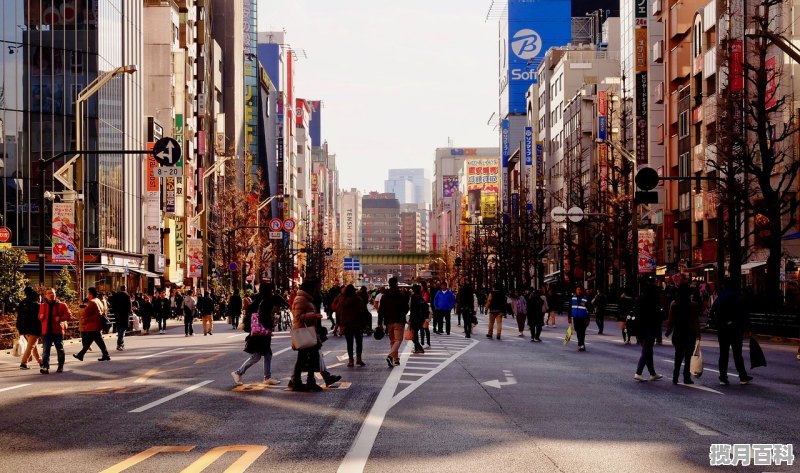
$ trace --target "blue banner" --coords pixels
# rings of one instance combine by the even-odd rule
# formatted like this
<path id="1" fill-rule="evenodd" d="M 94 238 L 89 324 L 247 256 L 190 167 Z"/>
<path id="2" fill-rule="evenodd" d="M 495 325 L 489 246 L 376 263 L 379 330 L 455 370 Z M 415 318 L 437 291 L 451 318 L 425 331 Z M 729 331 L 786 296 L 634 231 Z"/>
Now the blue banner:
<path id="1" fill-rule="evenodd" d="M 533 166 L 533 136 L 532 127 L 525 127 L 525 166 Z"/>
<path id="2" fill-rule="evenodd" d="M 607 137 L 607 116 L 598 116 L 598 139 L 603 140 L 601 141 L 606 141 Z"/>
<path id="3" fill-rule="evenodd" d="M 536 71 L 549 48 L 556 46 L 565 46 L 572 40 L 571 31 L 571 0 L 508 0 L 508 25 L 501 25 L 501 31 L 506 30 L 508 36 L 502 38 L 505 43 L 503 53 L 507 58 L 507 69 L 502 72 L 501 80 L 508 80 L 508 113 L 526 113 L 526 100 L 525 95 L 529 87 L 537 81 Z"/>
<path id="4" fill-rule="evenodd" d="M 508 168 L 509 154 L 509 119 L 503 119 L 502 122 L 502 168 Z"/>

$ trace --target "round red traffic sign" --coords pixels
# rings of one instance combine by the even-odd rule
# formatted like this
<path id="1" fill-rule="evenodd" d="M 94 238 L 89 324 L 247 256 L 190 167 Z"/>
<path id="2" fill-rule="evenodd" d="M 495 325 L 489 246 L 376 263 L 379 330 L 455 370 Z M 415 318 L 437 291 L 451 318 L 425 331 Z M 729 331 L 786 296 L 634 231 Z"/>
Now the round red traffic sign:
<path id="1" fill-rule="evenodd" d="M 6 243 L 10 241 L 11 239 L 12 233 L 10 229 L 6 227 L 0 227 L 0 243 Z"/>
<path id="2" fill-rule="evenodd" d="M 283 221 L 283 229 L 288 232 L 292 232 L 296 226 L 296 223 L 294 219 L 289 218 Z"/>
<path id="3" fill-rule="evenodd" d="M 281 220 L 277 218 L 274 218 L 270 220 L 269 225 L 270 230 L 274 231 L 278 231 L 282 228 L 283 224 Z"/>

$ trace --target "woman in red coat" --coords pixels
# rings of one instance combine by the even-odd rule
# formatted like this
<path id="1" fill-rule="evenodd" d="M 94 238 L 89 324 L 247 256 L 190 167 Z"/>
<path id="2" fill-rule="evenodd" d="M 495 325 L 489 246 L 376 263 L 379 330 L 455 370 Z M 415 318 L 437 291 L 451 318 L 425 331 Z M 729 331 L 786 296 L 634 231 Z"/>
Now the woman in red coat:
<path id="1" fill-rule="evenodd" d="M 62 302 L 57 300 L 54 288 L 49 288 L 45 294 L 46 302 L 41 304 L 38 317 L 42 325 L 42 339 L 43 343 L 42 366 L 40 373 L 45 374 L 49 374 L 49 363 L 51 346 L 55 345 L 58 363 L 57 373 L 63 372 L 63 367 L 65 360 L 65 354 L 63 346 L 63 333 L 61 322 L 65 322 L 71 318 L 71 314 L 67 305 Z"/>
<path id="2" fill-rule="evenodd" d="M 84 356 L 94 341 L 100 349 L 103 356 L 97 361 L 109 361 L 110 357 L 103 339 L 101 332 L 103 328 L 102 311 L 97 298 L 97 289 L 94 287 L 89 287 L 87 296 L 88 302 L 79 319 L 79 329 L 81 334 L 82 348 L 79 353 L 72 355 L 78 360 L 83 361 Z"/>

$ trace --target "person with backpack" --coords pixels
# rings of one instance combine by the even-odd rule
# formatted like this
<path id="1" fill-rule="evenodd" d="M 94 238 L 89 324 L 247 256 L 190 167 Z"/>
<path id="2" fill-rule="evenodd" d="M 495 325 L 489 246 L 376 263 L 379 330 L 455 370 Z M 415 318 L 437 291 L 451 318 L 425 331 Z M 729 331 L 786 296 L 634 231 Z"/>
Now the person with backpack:
<path id="1" fill-rule="evenodd" d="M 496 339 L 501 340 L 502 324 L 502 320 L 504 317 L 506 309 L 506 296 L 501 284 L 497 282 L 487 298 L 486 309 L 489 313 L 489 320 L 487 338 L 491 339 L 493 335 L 494 324 L 497 323 L 497 334 Z"/>
<path id="2" fill-rule="evenodd" d="M 207 291 L 204 291 L 197 301 L 196 308 L 201 317 L 204 336 L 213 335 L 213 323 L 214 303 L 213 299 L 209 296 Z"/>
<path id="3" fill-rule="evenodd" d="M 682 363 L 684 384 L 694 384 L 691 378 L 690 367 L 690 361 L 696 342 L 700 340 L 700 331 L 699 318 L 702 308 L 697 304 L 691 301 L 691 289 L 687 283 L 682 283 L 677 290 L 677 294 L 670 306 L 665 336 L 669 338 L 672 333 L 672 342 L 675 352 L 674 357 L 673 384 L 678 384 Z"/>
<path id="4" fill-rule="evenodd" d="M 466 282 L 458 292 L 456 310 L 459 315 L 459 319 L 463 318 L 464 322 L 464 328 L 465 338 L 471 338 L 472 329 L 477 320 L 475 312 L 475 296 L 472 285 L 472 284 Z"/>
<path id="5" fill-rule="evenodd" d="M 722 290 L 712 306 L 710 312 L 710 318 L 716 328 L 720 351 L 719 358 L 719 381 L 721 385 L 729 385 L 727 374 L 728 370 L 729 352 L 733 353 L 734 363 L 739 375 L 739 383 L 743 385 L 751 384 L 753 378 L 747 374 L 742 354 L 742 346 L 745 335 L 750 336 L 748 315 L 745 310 L 741 295 L 736 291 L 731 279 L 727 277 L 723 283 Z"/>
<path id="6" fill-rule="evenodd" d="M 189 289 L 184 297 L 182 301 L 183 305 L 182 306 L 184 320 L 185 333 L 185 337 L 193 336 L 193 319 L 195 315 L 197 302 L 193 294 L 193 290 Z"/>
<path id="7" fill-rule="evenodd" d="M 254 365 L 263 358 L 264 362 L 263 373 L 264 377 L 263 384 L 270 386 L 279 385 L 280 381 L 272 378 L 271 367 L 272 354 L 271 343 L 274 326 L 273 312 L 275 300 L 274 295 L 275 286 L 271 283 L 262 283 L 259 287 L 258 310 L 247 314 L 244 320 L 244 328 L 248 334 L 245 339 L 245 351 L 251 356 L 236 370 L 231 373 L 235 384 L 240 386 L 242 377 L 250 367 Z"/>
<path id="8" fill-rule="evenodd" d="M 102 326 L 102 312 L 99 304 L 98 293 L 96 287 L 89 287 L 87 290 L 87 303 L 80 315 L 79 324 L 79 329 L 81 337 L 82 348 L 77 354 L 73 354 L 73 358 L 83 361 L 85 353 L 88 351 L 92 343 L 95 343 L 101 351 L 102 356 L 97 361 L 110 361 L 110 356 L 101 334 Z"/>

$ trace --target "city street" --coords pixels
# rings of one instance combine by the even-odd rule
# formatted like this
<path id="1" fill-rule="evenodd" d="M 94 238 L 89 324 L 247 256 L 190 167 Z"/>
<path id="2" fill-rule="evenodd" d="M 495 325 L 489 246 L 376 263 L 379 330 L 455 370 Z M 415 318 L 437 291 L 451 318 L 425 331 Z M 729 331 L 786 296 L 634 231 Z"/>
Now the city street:
<path id="1" fill-rule="evenodd" d="M 473 339 L 464 338 L 454 320 L 452 335 L 433 335 L 432 347 L 423 355 L 402 354 L 401 366 L 389 369 L 384 362 L 389 340 L 365 339 L 365 368 L 347 368 L 344 338 L 332 336 L 323 347 L 329 370 L 344 377 L 338 387 L 318 393 L 295 393 L 284 390 L 295 359 L 287 333 L 278 334 L 273 341 L 273 376 L 284 380 L 280 387 L 261 386 L 261 362 L 245 373 L 243 386 L 235 386 L 230 375 L 248 356 L 242 352 L 244 334 L 218 322 L 213 336 L 186 338 L 175 320 L 166 335 L 130 336 L 124 352 L 111 351 L 112 362 L 98 363 L 96 347 L 82 363 L 72 358 L 79 344 L 67 344 L 67 361 L 64 374 L 40 375 L 37 370 L 18 371 L 19 360 L 4 352 L 0 357 L 0 446 L 4 471 L 113 472 L 277 471 L 286 472 L 433 471 L 437 472 L 534 471 L 590 472 L 691 471 L 798 471 L 798 466 L 709 467 L 710 444 L 762 443 L 799 445 L 800 363 L 795 358 L 796 347 L 761 342 L 770 366 L 753 370 L 754 384 L 741 387 L 734 375 L 730 386 L 719 386 L 716 377 L 716 343 L 708 334 L 704 353 L 706 373 L 692 386 L 671 384 L 672 348 L 668 341 L 655 349 L 655 366 L 665 379 L 640 384 L 632 380 L 640 347 L 623 345 L 614 322 L 607 323 L 607 335 L 598 336 L 593 325 L 587 338 L 587 352 L 578 352 L 574 339 L 566 348 L 562 343 L 567 321 L 560 317 L 558 329 L 544 329 L 543 343 L 532 343 L 506 318 L 502 340 L 487 339 L 484 315 Z"/>

